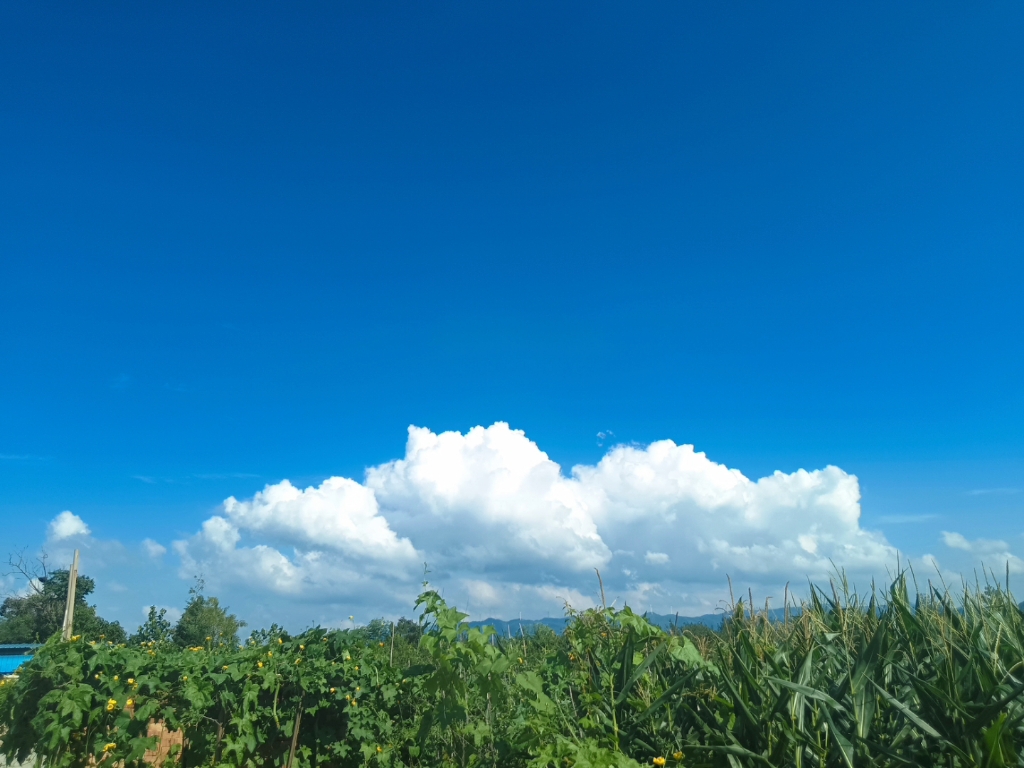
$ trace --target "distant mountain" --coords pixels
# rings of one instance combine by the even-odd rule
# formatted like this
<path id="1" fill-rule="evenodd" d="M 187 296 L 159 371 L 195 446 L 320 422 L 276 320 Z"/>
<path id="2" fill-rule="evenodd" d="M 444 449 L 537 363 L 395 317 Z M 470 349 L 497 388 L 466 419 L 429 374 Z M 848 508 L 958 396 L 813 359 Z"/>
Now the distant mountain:
<path id="1" fill-rule="evenodd" d="M 536 620 L 524 619 L 502 620 L 489 618 L 482 620 L 469 622 L 470 627 L 492 626 L 502 636 L 519 636 L 522 632 L 531 633 L 535 627 L 542 625 L 550 628 L 558 634 L 562 633 L 569 622 L 568 618 L 545 618 Z M 650 623 L 667 631 L 673 626 L 682 627 L 699 624 L 715 630 L 721 629 L 725 618 L 725 613 L 716 613 L 693 617 L 688 616 L 665 615 L 654 613 L 648 613 L 644 615 Z M 771 621 L 782 621 L 784 617 L 784 609 L 779 608 L 768 611 Z M 791 617 L 799 614 L 799 609 L 791 609 Z"/>

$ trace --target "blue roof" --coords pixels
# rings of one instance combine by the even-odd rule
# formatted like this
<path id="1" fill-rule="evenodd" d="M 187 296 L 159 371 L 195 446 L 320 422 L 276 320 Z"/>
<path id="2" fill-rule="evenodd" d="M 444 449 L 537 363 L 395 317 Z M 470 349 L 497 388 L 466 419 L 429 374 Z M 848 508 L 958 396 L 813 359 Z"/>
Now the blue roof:
<path id="1" fill-rule="evenodd" d="M 6 675 L 13 674 L 23 664 L 32 659 L 31 655 L 9 655 L 5 656 L 0 656 L 0 675 Z"/>
<path id="2" fill-rule="evenodd" d="M 20 666 L 33 658 L 33 652 L 36 648 L 40 647 L 39 644 L 0 644 L 0 675 L 8 675 L 14 673 Z"/>
<path id="3" fill-rule="evenodd" d="M 9 655 L 21 655 L 32 652 L 42 644 L 36 643 L 21 643 L 17 644 L 0 644 L 0 656 Z"/>

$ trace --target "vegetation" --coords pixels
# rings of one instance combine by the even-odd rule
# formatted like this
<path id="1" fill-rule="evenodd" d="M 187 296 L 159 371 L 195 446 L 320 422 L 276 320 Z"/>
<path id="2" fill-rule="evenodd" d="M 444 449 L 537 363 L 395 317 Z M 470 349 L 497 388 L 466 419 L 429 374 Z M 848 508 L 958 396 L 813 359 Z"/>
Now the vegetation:
<path id="1" fill-rule="evenodd" d="M 28 580 L 28 594 L 9 596 L 0 605 L 0 643 L 33 643 L 42 642 L 61 629 L 64 617 L 70 574 L 67 569 L 41 573 Z M 97 614 L 95 607 L 87 604 L 86 598 L 95 591 L 94 579 L 79 575 L 76 581 L 75 626 L 89 636 L 104 635 L 118 642 L 125 640 L 125 633 L 119 623 L 106 621 Z"/>
<path id="2" fill-rule="evenodd" d="M 84 635 L 67 644 L 53 637 L 13 682 L 0 687 L 0 754 L 21 761 L 33 753 L 53 768 L 140 764 L 155 740 L 146 736 L 151 718 L 185 732 L 184 751 L 168 758 L 185 766 L 497 766 L 770 766 L 1018 766 L 1024 764 L 1024 618 L 1006 589 L 978 585 L 953 597 L 943 589 L 916 594 L 901 576 L 884 595 L 859 596 L 842 587 L 814 591 L 798 614 L 775 622 L 739 603 L 719 633 L 665 633 L 625 608 L 574 612 L 562 637 L 548 631 L 513 639 L 465 625 L 463 615 L 430 590 L 421 595 L 422 621 L 394 629 L 384 621 L 355 631 L 257 632 L 241 647 L 208 636 L 194 646 L 180 649 L 164 635 L 132 645 Z"/>
<path id="3" fill-rule="evenodd" d="M 220 606 L 218 598 L 203 596 L 203 579 L 198 579 L 196 584 L 190 591 L 190 596 L 182 615 L 169 637 L 178 645 L 184 647 L 200 646 L 207 642 L 234 646 L 238 645 L 238 631 L 246 625 Z M 155 626 L 152 606 L 147 624 L 151 634 L 158 634 L 162 629 L 163 614 L 158 614 L 155 618 Z M 147 639 L 159 641 L 161 638 L 153 636 Z M 140 633 L 145 628 L 140 627 Z"/>

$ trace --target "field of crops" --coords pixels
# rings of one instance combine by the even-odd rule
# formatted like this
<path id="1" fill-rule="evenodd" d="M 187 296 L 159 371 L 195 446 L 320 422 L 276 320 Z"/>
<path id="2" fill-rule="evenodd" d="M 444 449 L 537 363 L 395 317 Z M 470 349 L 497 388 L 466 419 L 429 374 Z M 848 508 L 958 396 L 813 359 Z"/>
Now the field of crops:
<path id="1" fill-rule="evenodd" d="M 240 648 L 209 643 L 184 650 L 168 644 L 113 645 L 102 638 L 77 637 L 68 644 L 53 638 L 0 692 L 0 752 L 10 761 L 40 757 L 47 766 L 139 765 L 161 761 L 183 766 L 527 766 L 885 766 L 1013 766 L 1023 765 L 1024 619 L 1012 597 L 998 586 L 978 586 L 952 596 L 939 590 L 917 594 L 902 577 L 882 596 L 862 598 L 835 587 L 816 591 L 798 614 L 773 622 L 739 604 L 721 632 L 666 633 L 627 610 L 602 609 L 575 614 L 563 637 L 547 631 L 514 639 L 467 627 L 461 614 L 431 591 L 421 597 L 425 631 L 417 643 L 387 632 L 310 630 L 298 636 L 263 632 Z M 155 761 L 153 722 L 184 736 Z"/>

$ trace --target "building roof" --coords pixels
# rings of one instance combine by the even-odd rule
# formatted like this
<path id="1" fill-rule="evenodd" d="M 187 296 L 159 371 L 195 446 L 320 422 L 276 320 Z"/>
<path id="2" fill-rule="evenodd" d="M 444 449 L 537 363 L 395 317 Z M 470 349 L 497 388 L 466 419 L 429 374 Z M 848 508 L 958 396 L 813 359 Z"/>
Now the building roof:
<path id="1" fill-rule="evenodd" d="M 30 654 L 42 644 L 35 643 L 21 643 L 19 644 L 0 644 L 0 656 L 13 656 Z"/>

